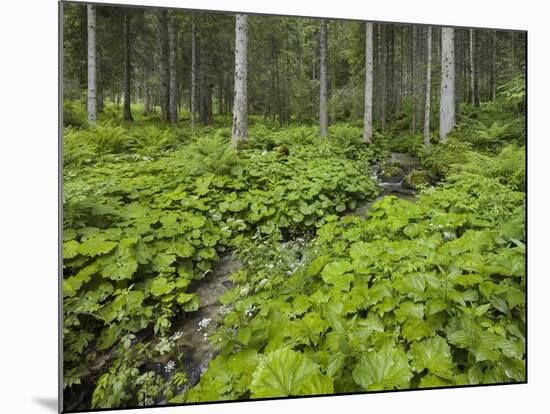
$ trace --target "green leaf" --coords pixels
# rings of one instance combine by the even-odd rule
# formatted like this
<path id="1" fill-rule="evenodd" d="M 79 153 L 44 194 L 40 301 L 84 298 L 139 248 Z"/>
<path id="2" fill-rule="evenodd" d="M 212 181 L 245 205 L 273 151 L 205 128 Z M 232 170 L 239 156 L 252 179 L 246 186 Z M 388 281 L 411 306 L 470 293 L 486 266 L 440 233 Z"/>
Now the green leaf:
<path id="1" fill-rule="evenodd" d="M 175 287 L 173 282 L 169 281 L 164 277 L 158 277 L 153 280 L 150 289 L 151 294 L 154 296 L 160 296 L 165 295 L 171 292 Z"/>
<path id="2" fill-rule="evenodd" d="M 424 305 L 420 303 L 415 303 L 411 301 L 404 301 L 394 312 L 397 320 L 402 323 L 408 319 L 412 319 L 416 318 L 419 319 L 423 319 L 424 315 Z"/>
<path id="3" fill-rule="evenodd" d="M 204 232 L 202 236 L 202 240 L 205 246 L 210 247 L 214 247 L 219 239 L 219 236 L 208 232 Z"/>
<path id="4" fill-rule="evenodd" d="M 244 200 L 235 200 L 229 204 L 228 210 L 234 212 L 239 212 L 243 210 L 248 206 L 248 202 Z"/>
<path id="5" fill-rule="evenodd" d="M 447 303 L 444 301 L 440 299 L 435 298 L 427 301 L 425 307 L 426 315 L 430 316 L 447 309 Z"/>
<path id="6" fill-rule="evenodd" d="M 106 265 L 102 268 L 101 275 L 109 279 L 117 281 L 117 280 L 130 279 L 137 270 L 138 264 L 136 260 L 130 257 L 126 257 L 115 261 L 111 261 Z"/>
<path id="7" fill-rule="evenodd" d="M 435 375 L 430 374 L 426 374 L 428 375 L 423 376 L 420 382 L 419 387 L 422 388 L 428 388 L 445 387 L 451 385 L 449 382 Z"/>
<path id="8" fill-rule="evenodd" d="M 413 375 L 410 368 L 406 354 L 400 346 L 391 343 L 387 343 L 377 350 L 372 350 L 362 354 L 352 372 L 353 380 L 365 390 L 377 390 L 401 388 L 407 388 Z"/>
<path id="9" fill-rule="evenodd" d="M 98 255 L 105 254 L 113 250 L 117 246 L 116 242 L 104 240 L 103 236 L 96 236 L 88 239 L 81 243 L 79 247 L 79 253 L 84 255 L 93 257 Z"/>
<path id="10" fill-rule="evenodd" d="M 412 318 L 407 320 L 403 325 L 402 329 L 401 336 L 410 342 L 418 340 L 424 337 L 432 336 L 434 332 L 432 325 L 428 322 L 424 320 L 416 318 Z"/>
<path id="11" fill-rule="evenodd" d="M 76 257 L 79 253 L 79 243 L 75 240 L 69 240 L 71 241 L 64 242 L 63 245 L 63 255 L 64 259 L 70 259 Z"/>
<path id="12" fill-rule="evenodd" d="M 332 380 L 320 373 L 319 366 L 312 361 L 302 353 L 294 351 L 287 347 L 272 352 L 263 357 L 259 365 L 253 375 L 253 379 L 250 388 L 252 398 L 264 398 L 297 395 L 307 395 L 312 393 L 319 394 L 325 394 L 333 392 Z"/>
<path id="13" fill-rule="evenodd" d="M 427 369 L 433 374 L 446 373 L 453 368 L 453 363 L 450 348 L 445 339 L 437 335 L 436 337 L 428 338 L 421 341 L 413 343 L 410 350 L 410 354 L 412 358 L 411 366 L 417 372 L 421 372 L 425 369 Z"/>
<path id="14" fill-rule="evenodd" d="M 250 327 L 246 326 L 242 328 L 241 328 L 238 333 L 237 335 L 237 339 L 239 343 L 245 346 L 249 343 L 252 333 Z"/>
<path id="15" fill-rule="evenodd" d="M 112 325 L 103 329 L 99 337 L 96 347 L 98 351 L 105 350 L 109 348 L 116 342 L 119 337 L 120 332 L 120 328 L 116 325 Z"/>
<path id="16" fill-rule="evenodd" d="M 179 257 L 183 258 L 187 258 L 192 257 L 195 251 L 195 249 L 193 245 L 186 241 L 179 241 L 179 242 L 173 244 L 173 252 Z"/>
<path id="17" fill-rule="evenodd" d="M 346 291 L 350 289 L 350 284 L 354 279 L 353 275 L 346 273 L 353 269 L 353 268 L 349 261 L 342 260 L 340 261 L 335 261 L 326 265 L 322 272 L 322 277 L 325 282 L 333 285 L 338 289 Z"/>
<path id="18" fill-rule="evenodd" d="M 176 299 L 178 303 L 182 305 L 182 309 L 186 312 L 191 312 L 195 311 L 199 308 L 200 302 L 200 301 L 199 297 L 195 294 L 184 293 L 180 293 L 177 297 Z"/>
<path id="19" fill-rule="evenodd" d="M 313 276 L 319 274 L 326 264 L 330 261 L 331 257 L 330 255 L 325 255 L 319 257 L 312 262 L 307 269 L 306 274 L 306 276 Z"/>
<path id="20" fill-rule="evenodd" d="M 392 297 L 392 291 L 388 283 L 381 281 L 382 282 L 377 282 L 368 290 L 366 304 L 370 306 L 378 303 L 386 298 Z"/>
<path id="21" fill-rule="evenodd" d="M 475 315 L 479 317 L 479 316 L 483 316 L 489 309 L 491 306 L 492 305 L 488 303 L 488 304 L 481 305 L 477 307 L 476 308 L 474 312 Z"/>
<path id="22" fill-rule="evenodd" d="M 369 253 L 368 252 L 369 244 L 361 241 L 359 242 L 354 243 L 350 246 L 350 250 L 349 253 L 351 258 L 354 259 L 359 259 L 365 257 L 367 257 Z"/>
<path id="23" fill-rule="evenodd" d="M 327 370 L 327 375 L 331 377 L 335 377 L 339 371 L 343 368 L 345 359 L 345 355 L 341 353 L 337 353 L 333 354 L 330 354 L 328 359 Z"/>
<path id="24" fill-rule="evenodd" d="M 518 289 L 510 287 L 506 292 L 506 299 L 510 309 L 512 309 L 518 306 L 524 306 L 525 304 L 525 293 L 521 291 Z"/>

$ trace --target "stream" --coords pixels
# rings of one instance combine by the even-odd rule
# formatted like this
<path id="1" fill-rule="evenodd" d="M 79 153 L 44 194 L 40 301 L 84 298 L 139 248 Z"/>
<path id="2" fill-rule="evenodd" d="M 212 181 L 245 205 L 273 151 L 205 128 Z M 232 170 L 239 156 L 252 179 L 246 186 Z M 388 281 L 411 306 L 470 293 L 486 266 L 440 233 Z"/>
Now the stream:
<path id="1" fill-rule="evenodd" d="M 232 250 L 222 254 L 212 269 L 202 279 L 192 282 L 187 292 L 197 294 L 201 303 L 196 311 L 185 313 L 173 322 L 171 333 L 171 349 L 159 357 L 145 363 L 145 368 L 156 372 L 167 380 L 182 367 L 189 381 L 177 391 L 182 392 L 198 383 L 201 377 L 217 354 L 216 348 L 209 340 L 210 335 L 215 332 L 225 314 L 223 305 L 219 302 L 219 298 L 234 286 L 228 277 L 241 268 L 241 263 Z M 371 178 L 377 180 L 382 192 L 375 199 L 358 203 L 354 209 L 343 214 L 366 218 L 373 203 L 390 195 L 412 202 L 416 200 L 415 192 L 405 185 L 404 178 L 419 162 L 408 154 L 392 152 L 386 161 L 373 165 Z M 116 356 L 112 351 L 101 356 L 94 370 L 96 372 Z M 74 408 L 91 395 L 82 395 L 72 404 Z M 152 332 L 139 335 L 135 341 L 148 340 Z M 169 402 L 161 395 L 154 405 L 164 405 Z M 298 262 L 305 260 L 301 252 L 297 252 Z M 282 247 L 294 241 L 290 240 L 281 244 Z"/>
<path id="2" fill-rule="evenodd" d="M 166 375 L 166 365 L 175 359 L 178 354 L 184 354 L 183 364 L 189 380 L 188 386 L 192 386 L 199 382 L 200 378 L 207 368 L 210 361 L 215 358 L 217 352 L 215 348 L 208 340 L 208 336 L 213 333 L 223 317 L 222 306 L 218 301 L 219 297 L 233 287 L 228 277 L 240 269 L 241 264 L 232 252 L 222 255 L 212 271 L 208 275 L 191 286 L 190 292 L 198 295 L 200 299 L 200 306 L 197 311 L 186 314 L 184 318 L 174 324 L 173 332 L 180 336 L 171 352 L 155 361 L 157 372 Z M 382 163 L 374 165 L 372 178 L 377 180 L 382 191 L 377 198 L 358 204 L 356 208 L 344 214 L 365 217 L 373 203 L 389 195 L 395 196 L 411 202 L 416 200 L 415 192 L 404 185 L 404 177 L 418 164 L 417 160 L 408 154 L 392 152 L 385 164 L 390 166 L 390 173 L 385 171 Z M 166 400 L 159 400 L 156 404 L 166 404 Z"/>

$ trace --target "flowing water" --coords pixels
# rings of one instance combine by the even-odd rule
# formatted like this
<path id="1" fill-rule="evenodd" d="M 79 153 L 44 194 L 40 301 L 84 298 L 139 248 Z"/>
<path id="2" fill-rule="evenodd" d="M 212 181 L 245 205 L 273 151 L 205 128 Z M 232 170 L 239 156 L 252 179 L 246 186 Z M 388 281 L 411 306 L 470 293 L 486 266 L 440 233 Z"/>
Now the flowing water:
<path id="1" fill-rule="evenodd" d="M 416 201 L 415 191 L 407 187 L 404 181 L 404 177 L 413 169 L 418 165 L 418 161 L 413 157 L 408 154 L 393 152 L 385 163 L 392 166 L 391 173 L 384 172 L 381 164 L 375 165 L 373 171 L 371 178 L 376 179 L 381 190 L 380 195 L 375 199 L 359 203 L 356 208 L 346 213 L 348 215 L 365 217 L 373 203 L 382 199 L 387 196 L 394 196 L 412 202 Z"/>
<path id="2" fill-rule="evenodd" d="M 168 378 L 170 374 L 165 367 L 179 356 L 183 356 L 182 363 L 188 378 L 189 387 L 195 385 L 206 370 L 210 361 L 216 356 L 216 349 L 208 338 L 215 330 L 223 315 L 220 311 L 222 306 L 218 299 L 234 286 L 228 277 L 240 269 L 241 265 L 232 251 L 222 255 L 211 271 L 203 278 L 190 286 L 189 293 L 196 293 L 201 301 L 197 311 L 187 313 L 173 324 L 173 335 L 177 335 L 178 339 L 174 343 L 173 350 L 153 362 L 157 371 Z M 159 405 L 167 401 L 157 401 Z"/>
<path id="3" fill-rule="evenodd" d="M 190 287 L 190 292 L 199 295 L 201 305 L 197 311 L 185 314 L 183 318 L 174 324 L 173 333 L 180 336 L 171 352 L 153 362 L 157 371 L 168 377 L 165 367 L 179 355 L 183 355 L 182 363 L 189 380 L 189 386 L 195 385 L 206 370 L 210 361 L 216 356 L 216 347 L 207 339 L 215 330 L 223 317 L 222 306 L 218 299 L 233 286 L 228 277 L 240 268 L 241 264 L 232 253 L 227 253 L 221 257 L 210 273 Z M 391 195 L 413 202 L 415 201 L 415 194 L 413 190 L 406 188 L 403 181 L 404 176 L 418 164 L 417 160 L 407 154 L 393 152 L 386 163 L 392 166 L 390 175 L 383 174 L 382 165 L 375 165 L 373 169 L 373 178 L 377 180 L 382 191 L 378 198 L 360 204 L 353 210 L 345 214 L 365 217 L 374 202 L 386 196 Z M 167 402 L 162 400 L 156 404 L 162 404 Z"/>

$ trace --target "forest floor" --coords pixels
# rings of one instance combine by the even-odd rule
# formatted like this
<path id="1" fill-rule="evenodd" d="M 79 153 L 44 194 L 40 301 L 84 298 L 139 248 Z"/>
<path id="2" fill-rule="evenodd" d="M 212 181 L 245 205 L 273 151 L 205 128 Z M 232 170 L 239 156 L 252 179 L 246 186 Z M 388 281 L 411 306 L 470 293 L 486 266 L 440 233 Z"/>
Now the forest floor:
<path id="1" fill-rule="evenodd" d="M 64 348 L 65 406 L 74 409 L 102 408 L 364 391 L 522 381 L 524 377 L 525 325 L 524 149 L 519 138 L 476 142 L 467 117 L 459 126 L 462 135 L 424 151 L 420 134 L 377 134 L 375 146 L 362 143 L 360 126 L 344 122 L 331 127 L 328 140 L 319 141 L 316 126 L 298 125 L 281 128 L 252 118 L 249 143 L 237 152 L 228 147 L 228 119 L 192 133 L 189 128 L 160 126 L 153 118 L 126 124 L 112 116 L 93 128 L 69 125 L 64 132 Z M 484 125 L 492 129 L 493 114 Z M 392 368 L 374 375 L 383 365 Z"/>

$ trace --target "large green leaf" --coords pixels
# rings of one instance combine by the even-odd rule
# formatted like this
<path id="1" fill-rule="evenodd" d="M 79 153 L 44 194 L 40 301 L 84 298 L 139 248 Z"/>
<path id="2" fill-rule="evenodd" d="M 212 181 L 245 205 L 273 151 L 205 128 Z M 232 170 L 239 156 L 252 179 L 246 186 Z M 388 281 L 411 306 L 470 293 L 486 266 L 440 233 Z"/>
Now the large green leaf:
<path id="1" fill-rule="evenodd" d="M 103 276 L 109 279 L 116 280 L 130 279 L 137 270 L 138 264 L 136 260 L 130 257 L 124 257 L 126 258 L 111 261 L 104 266 L 101 272 Z"/>
<path id="2" fill-rule="evenodd" d="M 101 236 L 96 236 L 88 239 L 81 243 L 79 247 L 79 253 L 88 256 L 95 256 L 107 253 L 111 251 L 117 246 L 116 242 L 106 240 Z"/>
<path id="3" fill-rule="evenodd" d="M 325 255 L 317 258 L 311 263 L 307 269 L 306 274 L 308 276 L 312 276 L 316 275 L 321 272 L 321 271 L 330 260 L 330 255 Z"/>
<path id="4" fill-rule="evenodd" d="M 75 240 L 69 240 L 71 241 L 64 242 L 63 245 L 63 255 L 64 259 L 70 259 L 76 257 L 79 253 L 79 243 Z"/>
<path id="5" fill-rule="evenodd" d="M 166 277 L 158 277 L 153 280 L 151 286 L 150 291 L 153 296 L 161 296 L 170 293 L 175 287 L 173 282 L 168 280 Z"/>
<path id="6" fill-rule="evenodd" d="M 417 372 L 421 372 L 425 369 L 434 374 L 445 374 L 453 367 L 453 363 L 450 348 L 445 339 L 437 335 L 436 337 L 428 338 L 421 341 L 413 343 L 410 350 L 410 354 L 412 358 L 411 364 L 413 369 Z"/>
<path id="7" fill-rule="evenodd" d="M 332 285 L 341 290 L 347 291 L 350 287 L 350 283 L 354 280 L 353 274 L 348 274 L 352 269 L 352 264 L 348 261 L 342 260 L 340 261 L 335 261 L 330 263 L 325 266 L 322 272 L 322 277 L 325 282 Z"/>
<path id="8" fill-rule="evenodd" d="M 353 380 L 365 390 L 402 389 L 408 387 L 412 374 L 406 354 L 401 347 L 391 343 L 387 343 L 377 350 L 372 350 L 362 354 L 352 372 Z"/>
<path id="9" fill-rule="evenodd" d="M 283 396 L 317 394 L 327 394 L 333 392 L 333 387 L 332 380 L 320 373 L 319 366 L 301 353 L 287 347 L 274 351 L 263 357 L 253 376 L 253 380 L 250 386 L 251 393 L 253 398 L 279 397 Z"/>

